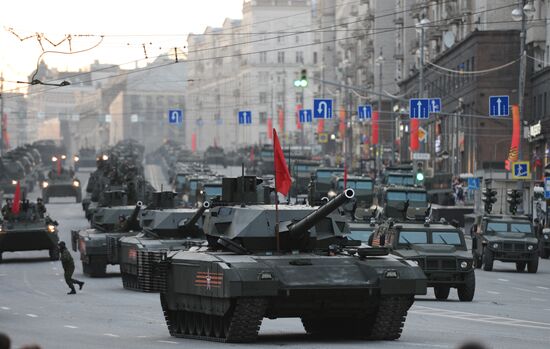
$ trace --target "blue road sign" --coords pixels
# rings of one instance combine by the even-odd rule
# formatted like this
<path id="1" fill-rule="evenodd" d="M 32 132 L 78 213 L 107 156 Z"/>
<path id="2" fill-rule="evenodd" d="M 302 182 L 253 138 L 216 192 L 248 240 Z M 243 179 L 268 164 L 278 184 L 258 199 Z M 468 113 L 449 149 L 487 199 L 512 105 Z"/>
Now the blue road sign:
<path id="1" fill-rule="evenodd" d="M 430 105 L 430 99 L 426 98 L 421 98 L 417 99 L 409 99 L 409 117 L 412 119 L 428 119 L 430 110 L 429 103 Z"/>
<path id="2" fill-rule="evenodd" d="M 480 178 L 468 178 L 468 189 L 471 190 L 479 190 L 480 188 Z"/>
<path id="3" fill-rule="evenodd" d="M 333 104 L 333 100 L 331 99 L 314 99 L 313 112 L 313 118 L 331 119 L 332 117 Z"/>
<path id="4" fill-rule="evenodd" d="M 252 124 L 252 115 L 251 111 L 239 111 L 238 114 L 238 123 L 241 124 Z"/>
<path id="5" fill-rule="evenodd" d="M 183 110 L 179 109 L 172 109 L 168 110 L 168 122 L 171 124 L 182 124 L 183 122 Z"/>
<path id="6" fill-rule="evenodd" d="M 312 121 L 312 110 L 310 109 L 303 109 L 299 110 L 299 117 L 300 123 L 311 123 Z"/>
<path id="7" fill-rule="evenodd" d="M 362 106 L 358 106 L 358 118 L 361 120 L 367 119 L 371 119 L 372 117 L 372 106 L 370 105 L 364 105 Z"/>
<path id="8" fill-rule="evenodd" d="M 509 96 L 490 96 L 489 99 L 489 112 L 490 116 L 509 116 Z"/>
<path id="9" fill-rule="evenodd" d="M 520 161 L 516 162 L 512 162 L 512 178 L 515 179 L 524 179 L 530 177 L 530 173 L 529 162 L 525 161 Z"/>
<path id="10" fill-rule="evenodd" d="M 544 181 L 545 199 L 550 199 L 550 177 L 546 177 Z"/>
<path id="11" fill-rule="evenodd" d="M 441 112 L 441 98 L 430 98 L 429 103 L 429 112 L 432 113 L 437 113 Z"/>

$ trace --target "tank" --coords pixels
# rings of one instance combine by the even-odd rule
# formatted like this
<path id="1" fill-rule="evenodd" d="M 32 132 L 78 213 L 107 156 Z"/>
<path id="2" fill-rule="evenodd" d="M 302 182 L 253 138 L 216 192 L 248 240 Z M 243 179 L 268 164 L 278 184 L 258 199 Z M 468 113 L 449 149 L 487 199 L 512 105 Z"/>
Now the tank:
<path id="1" fill-rule="evenodd" d="M 80 148 L 79 152 L 73 156 L 73 159 L 75 171 L 78 171 L 82 168 L 96 168 L 96 151 L 94 148 L 84 147 Z"/>
<path id="2" fill-rule="evenodd" d="M 259 204 L 249 205 L 242 201 L 215 203 L 206 214 L 203 228 L 208 241 L 208 247 L 168 253 L 159 264 L 167 289 L 161 292 L 160 298 L 169 332 L 172 336 L 226 342 L 252 342 L 256 339 L 263 318 L 301 318 L 306 332 L 313 335 L 333 334 L 350 338 L 393 340 L 399 338 L 408 310 L 413 303 L 415 295 L 426 294 L 426 279 L 420 268 L 397 257 L 389 256 L 386 248 L 362 248 L 360 242 L 347 239 L 349 229 L 345 219 L 334 211 L 355 196 L 352 189 L 348 189 L 321 207 L 280 205 L 277 215 L 274 205 Z"/>
<path id="3" fill-rule="evenodd" d="M 203 245 L 205 241 L 202 229 L 202 216 L 211 204 L 206 200 L 199 209 L 193 209 L 179 208 L 148 210 L 142 214 L 141 220 L 143 231 L 136 236 L 124 237 L 120 239 L 120 263 L 123 287 L 127 289 L 149 292 L 159 292 L 165 289 L 165 284 L 156 271 L 156 264 L 166 256 L 168 252 L 178 250 L 187 250 L 192 247 Z"/>
<path id="4" fill-rule="evenodd" d="M 4 219 L 1 223 L 0 230 L 0 263 L 2 260 L 2 253 L 7 252 L 41 250 L 48 250 L 50 260 L 59 260 L 59 251 L 57 245 L 59 240 L 57 226 L 57 222 L 46 216 L 38 210 L 37 205 L 33 203 L 22 202 L 19 214 L 8 213 L 4 212 Z"/>
<path id="5" fill-rule="evenodd" d="M 99 277 L 106 276 L 106 269 L 108 264 L 113 265 L 118 264 L 118 260 L 114 260 L 109 257 L 108 248 L 117 248 L 111 246 L 124 236 L 137 234 L 140 229 L 138 219 L 139 212 L 143 204 L 139 202 L 134 206 L 125 206 L 99 207 L 92 217 L 91 228 L 78 231 L 73 231 L 71 236 L 73 251 L 79 250 L 84 274 L 94 277 Z M 127 217 L 125 223 L 119 220 L 121 216 Z"/>
<path id="6" fill-rule="evenodd" d="M 74 171 L 62 168 L 58 171 L 52 170 L 49 172 L 46 180 L 41 183 L 42 191 L 42 197 L 45 203 L 49 203 L 50 197 L 75 197 L 76 202 L 79 203 L 82 201 L 82 192 L 80 180 L 74 175 Z"/>

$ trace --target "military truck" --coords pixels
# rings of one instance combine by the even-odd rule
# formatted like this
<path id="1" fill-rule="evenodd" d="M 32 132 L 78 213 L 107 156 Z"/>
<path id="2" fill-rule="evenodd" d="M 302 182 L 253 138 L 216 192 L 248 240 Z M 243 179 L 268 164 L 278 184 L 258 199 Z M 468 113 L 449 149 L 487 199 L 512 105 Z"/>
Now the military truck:
<path id="1" fill-rule="evenodd" d="M 539 239 L 540 243 L 539 242 L 540 257 L 547 260 L 550 254 L 550 228 L 546 228 L 542 230 L 542 235 Z"/>
<path id="2" fill-rule="evenodd" d="M 202 229 L 202 217 L 205 211 L 210 205 L 209 201 L 204 201 L 200 209 L 172 208 L 163 208 L 149 209 L 142 214 L 141 218 L 142 232 L 135 236 L 122 237 L 119 242 L 120 249 L 119 253 L 123 287 L 127 289 L 149 292 L 158 292 L 166 287 L 162 278 L 159 278 L 156 272 L 156 266 L 166 255 L 169 251 L 180 250 L 186 250 L 194 246 L 201 246 L 205 241 Z"/>
<path id="3" fill-rule="evenodd" d="M 44 203 L 48 203 L 51 197 L 67 197 L 74 196 L 78 204 L 82 201 L 82 193 L 80 180 L 74 176 L 74 171 L 63 168 L 60 168 L 59 171 L 55 170 L 51 170 L 48 174 L 47 179 L 42 182 L 42 196 Z"/>
<path id="4" fill-rule="evenodd" d="M 384 246 L 389 248 L 392 254 L 414 262 L 422 268 L 428 280 L 428 287 L 433 287 L 436 300 L 447 300 L 451 288 L 457 288 L 459 301 L 472 301 L 475 293 L 475 279 L 473 259 L 468 251 L 462 231 L 450 225 L 446 222 L 414 221 L 406 221 L 394 223 L 393 218 L 378 226 L 368 242 L 372 246 Z"/>
<path id="5" fill-rule="evenodd" d="M 531 222 L 528 216 L 520 215 L 505 215 L 486 214 L 477 216 L 472 241 L 472 252 L 476 268 L 482 268 L 486 271 L 492 271 L 495 260 L 508 263 L 515 263 L 517 272 L 523 272 L 527 266 L 528 273 L 537 273 L 539 262 L 539 241 L 536 236 Z"/>
<path id="6" fill-rule="evenodd" d="M 380 215 L 386 218 L 394 218 L 399 220 L 416 219 L 425 220 L 426 212 L 429 208 L 429 204 L 427 198 L 427 193 L 425 189 L 419 187 L 397 186 L 392 185 L 383 188 L 377 199 L 377 210 L 379 211 Z"/>
<path id="7" fill-rule="evenodd" d="M 316 160 L 302 159 L 296 159 L 292 161 L 291 171 L 294 181 L 291 189 L 293 197 L 299 194 L 306 194 L 312 173 L 314 173 L 320 165 L 320 161 Z"/>
<path id="8" fill-rule="evenodd" d="M 140 230 L 138 215 L 143 203 L 139 202 L 134 206 L 125 205 L 115 206 L 102 206 L 97 208 L 91 221 L 91 228 L 85 229 L 80 231 L 72 230 L 71 235 L 72 247 L 75 252 L 79 250 L 84 274 L 94 277 L 106 276 L 106 269 L 108 264 L 114 265 L 118 264 L 118 260 L 113 260 L 109 258 L 109 249 L 115 249 L 119 247 L 115 244 L 122 236 L 133 235 L 137 234 Z M 124 192 L 118 191 L 106 192 L 106 195 L 121 198 L 124 204 Z M 124 220 L 120 219 L 125 216 Z M 111 202 L 116 201 L 111 199 Z"/>
<path id="9" fill-rule="evenodd" d="M 221 202 L 215 203 L 206 214 L 203 227 L 209 247 L 168 253 L 160 264 L 166 283 L 166 289 L 161 291 L 161 302 L 169 332 L 173 336 L 227 342 L 250 342 L 255 340 L 263 318 L 300 317 L 306 331 L 313 335 L 333 335 L 369 339 L 394 340 L 400 337 L 407 311 L 413 303 L 415 295 L 426 293 L 426 279 L 420 268 L 389 255 L 386 248 L 361 248 L 358 242 L 347 239 L 349 229 L 344 218 L 332 212 L 354 196 L 353 189 L 348 189 L 321 207 L 280 205 L 277 215 L 274 206 L 251 200 L 258 192 L 256 178 L 241 177 L 234 188 L 226 180 Z"/>
<path id="10" fill-rule="evenodd" d="M 35 203 L 29 203 L 25 201 L 21 204 L 19 213 L 15 214 L 10 211 L 4 211 L 4 218 L 1 222 L 0 229 L 0 263 L 2 260 L 2 254 L 6 252 L 41 250 L 48 250 L 49 254 L 50 260 L 54 261 L 59 259 L 59 251 L 57 245 L 59 239 L 58 235 L 57 222 L 44 214 Z"/>

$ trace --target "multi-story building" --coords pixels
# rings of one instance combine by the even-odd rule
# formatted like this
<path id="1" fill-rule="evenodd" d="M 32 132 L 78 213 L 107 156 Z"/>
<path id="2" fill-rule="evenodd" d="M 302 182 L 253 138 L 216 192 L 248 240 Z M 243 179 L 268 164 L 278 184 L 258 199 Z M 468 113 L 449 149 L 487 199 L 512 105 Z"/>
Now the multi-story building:
<path id="1" fill-rule="evenodd" d="M 300 89 L 293 86 L 293 81 L 299 77 L 302 69 L 312 71 L 314 58 L 312 52 L 313 36 L 311 30 L 312 17 L 310 0 L 256 0 L 243 2 L 243 19 L 239 20 L 227 19 L 220 28 L 208 27 L 201 35 L 190 34 L 188 40 L 189 81 L 187 107 L 188 122 L 187 141 L 189 146 L 195 138 L 197 149 L 203 149 L 216 144 L 227 148 L 269 142 L 272 125 L 286 140 L 300 143 L 301 134 L 298 130 L 296 111 L 303 99 L 306 107 L 311 107 L 313 88 Z M 242 111 L 252 111 L 252 125 L 238 125 L 238 112 Z M 307 126 L 303 135 L 311 142 L 313 138 L 313 127 Z"/>

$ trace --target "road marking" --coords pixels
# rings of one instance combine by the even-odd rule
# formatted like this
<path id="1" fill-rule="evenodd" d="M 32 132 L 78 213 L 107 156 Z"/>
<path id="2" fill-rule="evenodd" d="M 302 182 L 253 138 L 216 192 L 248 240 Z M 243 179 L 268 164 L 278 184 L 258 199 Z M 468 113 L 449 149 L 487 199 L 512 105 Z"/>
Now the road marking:
<path id="1" fill-rule="evenodd" d="M 76 329 L 79 327 L 70 325 L 66 325 L 63 327 L 72 329 Z"/>
<path id="2" fill-rule="evenodd" d="M 7 276 L 7 274 L 0 274 L 0 277 L 5 276 Z"/>
<path id="3" fill-rule="evenodd" d="M 443 348 L 452 348 L 452 346 L 443 345 L 433 344 L 415 343 L 400 342 L 400 343 L 398 344 L 407 346 L 424 347 Z"/>
<path id="4" fill-rule="evenodd" d="M 544 293 L 543 293 L 527 289 L 515 287 L 510 287 L 513 289 L 525 292 L 537 294 L 546 294 Z"/>
<path id="5" fill-rule="evenodd" d="M 156 341 L 160 343 L 174 344 L 178 344 L 178 342 L 171 341 L 161 340 Z"/>
<path id="6" fill-rule="evenodd" d="M 473 313 L 447 310 L 422 306 L 414 306 L 414 309 L 408 312 L 423 315 L 443 317 L 468 321 L 472 321 L 517 327 L 543 329 L 550 330 L 550 323 L 538 322 L 504 317 Z"/>
<path id="7" fill-rule="evenodd" d="M 146 336 L 140 335 L 142 336 L 137 336 L 137 338 L 143 339 L 144 338 L 148 338 L 150 337 Z"/>
<path id="8" fill-rule="evenodd" d="M 531 300 L 535 301 L 546 302 L 546 301 L 545 299 L 537 298 L 532 297 Z"/>
<path id="9" fill-rule="evenodd" d="M 38 316 L 39 315 L 31 314 L 25 314 L 28 316 L 32 318 L 37 318 Z"/>
<path id="10" fill-rule="evenodd" d="M 10 308 L 8 307 L 3 306 L 1 307 L 0 308 L 3 310 L 10 310 Z"/>
<path id="11" fill-rule="evenodd" d="M 497 295 L 501 293 L 494 291 L 487 291 L 487 293 L 493 294 Z"/>
<path id="12" fill-rule="evenodd" d="M 115 338 L 119 338 L 121 336 L 114 334 L 109 333 L 105 333 L 102 335 Z"/>
<path id="13" fill-rule="evenodd" d="M 507 279 L 497 279 L 500 281 L 505 282 L 509 282 L 509 280 Z"/>
<path id="14" fill-rule="evenodd" d="M 550 288 L 541 286 L 537 286 L 537 288 L 544 290 L 549 290 Z"/>

